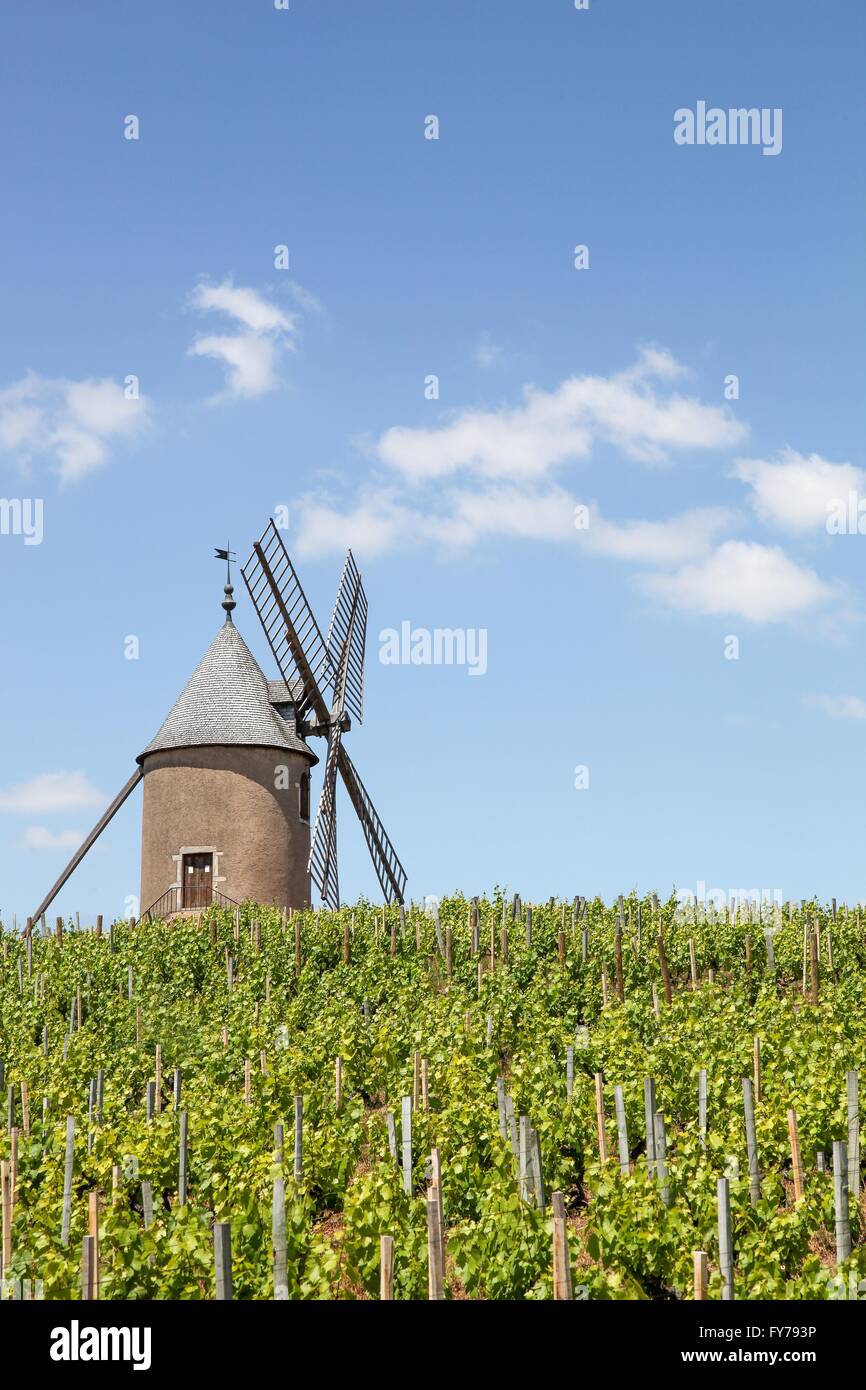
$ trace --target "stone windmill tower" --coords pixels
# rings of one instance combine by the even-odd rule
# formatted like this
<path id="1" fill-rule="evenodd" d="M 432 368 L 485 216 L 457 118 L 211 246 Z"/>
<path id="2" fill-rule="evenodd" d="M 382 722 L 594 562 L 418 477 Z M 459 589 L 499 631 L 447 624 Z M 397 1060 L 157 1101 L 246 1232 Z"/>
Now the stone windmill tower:
<path id="1" fill-rule="evenodd" d="M 142 781 L 141 914 L 159 916 L 251 900 L 284 908 L 309 907 L 313 881 L 327 907 L 339 906 L 336 840 L 336 789 L 338 772 L 361 824 L 385 900 L 402 902 L 407 875 L 343 743 L 353 715 L 362 719 L 367 601 L 351 551 L 344 567 L 327 639 L 318 627 L 277 528 L 271 522 L 241 572 L 282 679 L 268 681 L 234 624 L 229 550 L 216 552 L 227 561 L 223 624 L 154 738 L 136 759 L 137 767 L 32 916 L 38 920 L 136 786 Z M 310 819 L 310 769 L 318 760 L 305 739 L 312 736 L 328 739 L 323 788 L 312 834 Z"/>
<path id="2" fill-rule="evenodd" d="M 138 758 L 143 776 L 141 907 L 160 916 L 170 911 L 200 909 L 216 901 L 239 903 L 248 898 L 282 907 L 310 906 L 310 767 L 319 760 L 298 732 L 293 697 L 280 681 L 270 685 L 234 624 L 233 586 L 225 585 L 225 621 L 162 726 Z"/>

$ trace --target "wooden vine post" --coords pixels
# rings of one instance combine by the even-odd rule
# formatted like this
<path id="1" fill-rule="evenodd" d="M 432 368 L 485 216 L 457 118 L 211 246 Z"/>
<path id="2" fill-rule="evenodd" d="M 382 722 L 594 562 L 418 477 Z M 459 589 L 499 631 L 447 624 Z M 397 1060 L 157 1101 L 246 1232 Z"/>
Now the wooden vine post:
<path id="1" fill-rule="evenodd" d="M 792 1173 L 795 1202 L 799 1202 L 804 1194 L 804 1177 L 796 1112 L 792 1107 L 787 1110 L 787 1119 L 789 1138 L 792 1160 Z"/>
<path id="2" fill-rule="evenodd" d="M 663 935 L 660 932 L 657 937 L 657 946 L 660 968 L 662 976 L 666 1004 L 670 1006 L 672 1002 L 672 988 L 669 967 L 666 954 Z"/>
<path id="3" fill-rule="evenodd" d="M 622 947 L 622 922 L 618 920 L 614 937 L 615 951 L 616 991 L 618 999 L 622 1003 L 625 999 Z"/>
<path id="4" fill-rule="evenodd" d="M 703 1251 L 694 1251 L 693 1259 L 694 1301 L 703 1301 L 707 1300 L 708 1270 L 707 1252 Z"/>
<path id="5" fill-rule="evenodd" d="M 601 1073 L 596 1073 L 594 1078 L 596 1107 L 597 1135 L 598 1142 L 599 1160 L 603 1166 L 607 1160 L 607 1148 L 605 1126 L 603 1078 Z"/>
<path id="6" fill-rule="evenodd" d="M 95 1299 L 96 1276 L 95 1269 L 96 1258 L 94 1238 L 90 1235 L 85 1235 L 82 1244 L 82 1265 L 81 1294 L 82 1300 L 91 1300 Z"/>
<path id="7" fill-rule="evenodd" d="M 426 1206 L 427 1212 L 428 1262 L 428 1300 L 439 1301 L 443 1300 L 444 1264 L 443 1259 L 442 1230 L 438 1197 L 432 1184 L 428 1189 Z"/>
<path id="8" fill-rule="evenodd" d="M 393 1253 L 394 1245 L 393 1236 L 383 1234 L 380 1238 L 380 1301 L 393 1301 Z"/>
<path id="9" fill-rule="evenodd" d="M 2 1205 L 2 1271 L 4 1278 L 12 1259 L 12 1186 L 10 1166 L 10 1161 L 5 1159 L 0 1162 L 0 1205 Z"/>
<path id="10" fill-rule="evenodd" d="M 99 1191 L 90 1191 L 88 1198 L 88 1235 L 92 1241 L 91 1278 L 90 1291 L 87 1297 L 92 1300 L 99 1300 L 99 1276 L 100 1260 L 99 1237 L 100 1198 Z"/>
<path id="11" fill-rule="evenodd" d="M 572 1301 L 572 1285 L 564 1198 L 561 1191 L 557 1191 L 552 1194 L 553 1222 L 552 1242 L 553 1246 L 553 1298 L 557 1301 Z"/>

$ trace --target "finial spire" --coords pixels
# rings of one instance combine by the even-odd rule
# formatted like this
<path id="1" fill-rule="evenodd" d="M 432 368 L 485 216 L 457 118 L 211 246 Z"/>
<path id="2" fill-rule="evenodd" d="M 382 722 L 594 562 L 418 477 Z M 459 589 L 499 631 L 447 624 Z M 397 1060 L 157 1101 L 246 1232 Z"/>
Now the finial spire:
<path id="1" fill-rule="evenodd" d="M 231 616 L 236 604 L 233 595 L 234 590 L 231 581 L 231 562 L 236 557 L 227 544 L 226 549 L 215 548 L 215 557 L 226 560 L 227 566 L 227 580 L 224 590 L 225 597 L 221 605 L 226 613 L 226 623 L 230 625 L 233 621 Z"/>

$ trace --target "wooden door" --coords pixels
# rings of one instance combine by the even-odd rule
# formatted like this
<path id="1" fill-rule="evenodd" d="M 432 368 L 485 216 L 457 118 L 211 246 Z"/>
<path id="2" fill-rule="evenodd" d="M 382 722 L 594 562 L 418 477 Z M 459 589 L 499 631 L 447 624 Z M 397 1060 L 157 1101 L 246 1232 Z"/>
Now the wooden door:
<path id="1" fill-rule="evenodd" d="M 200 909 L 210 906 L 212 901 L 212 853 L 197 853 L 183 856 L 183 909 Z"/>

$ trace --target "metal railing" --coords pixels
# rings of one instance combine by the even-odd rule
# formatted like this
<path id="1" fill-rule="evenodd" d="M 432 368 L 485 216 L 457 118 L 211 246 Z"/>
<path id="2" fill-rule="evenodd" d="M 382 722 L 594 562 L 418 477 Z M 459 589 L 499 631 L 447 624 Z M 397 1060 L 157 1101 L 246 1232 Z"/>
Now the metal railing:
<path id="1" fill-rule="evenodd" d="M 211 889 L 208 902 L 197 902 L 193 907 L 183 908 L 183 886 L 173 886 L 167 890 L 140 915 L 139 921 L 150 921 L 187 910 L 203 910 L 211 906 L 235 908 L 241 905 L 237 901 L 216 889 Z"/>

